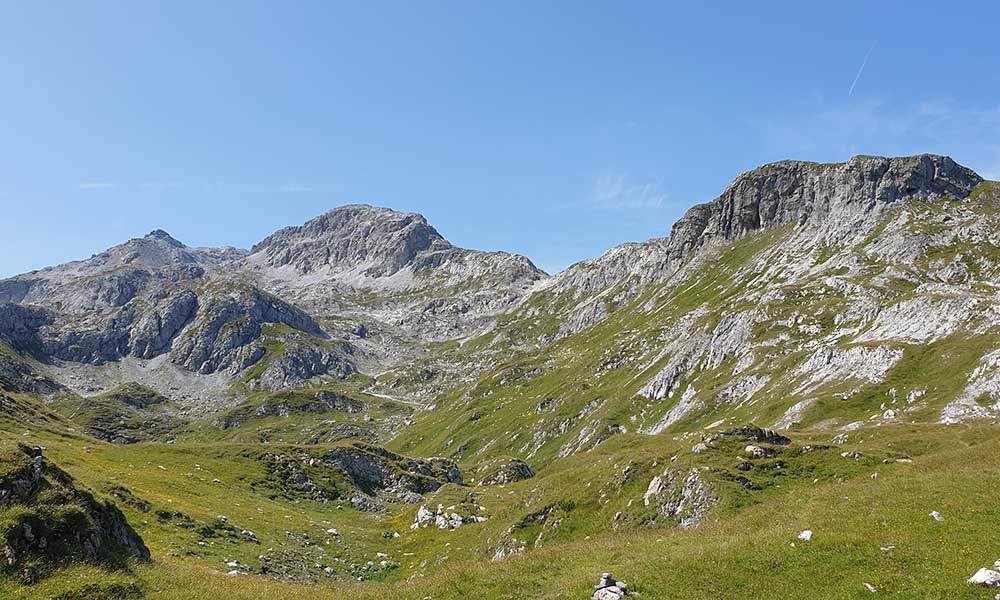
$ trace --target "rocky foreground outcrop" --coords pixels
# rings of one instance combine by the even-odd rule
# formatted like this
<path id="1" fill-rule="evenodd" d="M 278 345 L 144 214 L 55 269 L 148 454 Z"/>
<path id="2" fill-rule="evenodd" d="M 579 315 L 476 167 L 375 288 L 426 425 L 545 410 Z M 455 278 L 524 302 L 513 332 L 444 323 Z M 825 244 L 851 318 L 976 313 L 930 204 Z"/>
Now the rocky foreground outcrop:
<path id="1" fill-rule="evenodd" d="M 143 541 L 114 504 L 97 500 L 93 495 L 77 486 L 68 474 L 45 460 L 41 448 L 18 447 L 4 451 L 0 466 L 0 534 L 3 555 L 0 559 L 0 570 L 19 572 L 30 583 L 50 564 L 73 558 L 92 560 L 115 561 L 125 557 L 147 560 L 151 556 Z"/>

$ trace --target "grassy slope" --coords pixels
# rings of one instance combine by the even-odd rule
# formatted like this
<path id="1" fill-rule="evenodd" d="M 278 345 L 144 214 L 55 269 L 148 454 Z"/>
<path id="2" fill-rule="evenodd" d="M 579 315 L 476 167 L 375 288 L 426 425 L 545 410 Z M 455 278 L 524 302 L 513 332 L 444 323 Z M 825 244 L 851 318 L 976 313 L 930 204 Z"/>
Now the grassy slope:
<path id="1" fill-rule="evenodd" d="M 78 564 L 30 588 L 0 582 L 3 597 L 44 598 L 89 582 L 134 582 L 151 598 L 277 598 L 307 592 L 311 597 L 394 598 L 583 598 L 599 573 L 611 569 L 647 598 L 860 597 L 869 593 L 861 586 L 865 581 L 896 597 L 984 598 L 984 592 L 964 585 L 964 579 L 1000 555 L 993 528 L 999 516 L 1000 470 L 995 461 L 1000 445 L 991 428 L 926 426 L 887 428 L 851 433 L 846 444 L 799 455 L 801 444 L 830 444 L 832 432 L 799 434 L 793 447 L 781 450 L 786 467 L 775 471 L 764 464 L 748 474 L 761 489 L 747 490 L 726 482 L 742 443 L 735 439 L 699 456 L 690 453 L 691 438 L 623 436 L 587 454 L 562 459 L 534 479 L 492 489 L 444 488 L 428 502 L 457 503 L 472 491 L 489 510 L 490 521 L 452 531 L 406 529 L 414 511 L 412 506 L 385 522 L 331 504 L 274 502 L 248 484 L 259 475 L 257 464 L 242 458 L 241 447 L 182 447 L 153 443 L 124 448 L 99 445 L 84 453 L 74 444 L 38 433 L 52 459 L 97 490 L 114 481 L 153 505 L 150 513 L 122 506 L 155 555 L 151 565 L 133 564 L 130 572 L 111 572 Z M 325 584 L 303 587 L 254 576 L 224 576 L 228 559 L 251 564 L 264 547 L 292 545 L 284 531 L 313 532 L 326 521 L 339 528 L 353 558 L 387 551 L 399 565 L 375 583 Z M 707 522 L 690 531 L 666 524 L 640 526 L 644 511 L 639 500 L 651 475 L 669 463 L 672 455 L 678 464 L 707 464 L 717 468 L 712 480 L 723 498 Z M 527 515 L 560 501 L 573 503 L 561 526 L 547 532 L 541 547 L 496 563 L 486 560 L 486 546 Z M 196 546 L 196 536 L 150 515 L 167 508 L 209 523 L 220 513 L 258 533 L 261 546 L 220 541 L 210 548 Z M 608 525 L 614 512 L 627 510 L 630 518 L 617 532 Z M 795 534 L 806 527 L 815 531 L 812 542 L 796 541 Z M 839 457 L 841 449 L 861 450 L 865 455 L 859 460 Z M 912 455 L 913 463 L 882 464 L 881 459 Z M 415 580 L 406 582 L 424 560 L 430 565 Z M 383 539 L 382 531 L 401 531 L 400 539 Z M 946 516 L 938 523 L 926 514 L 935 509 Z M 187 478 L 196 460 L 205 471 Z M 514 535 L 534 538 L 537 530 L 515 531 Z M 209 476 L 221 475 L 222 483 L 212 484 Z M 619 476 L 631 464 L 629 477 Z"/>

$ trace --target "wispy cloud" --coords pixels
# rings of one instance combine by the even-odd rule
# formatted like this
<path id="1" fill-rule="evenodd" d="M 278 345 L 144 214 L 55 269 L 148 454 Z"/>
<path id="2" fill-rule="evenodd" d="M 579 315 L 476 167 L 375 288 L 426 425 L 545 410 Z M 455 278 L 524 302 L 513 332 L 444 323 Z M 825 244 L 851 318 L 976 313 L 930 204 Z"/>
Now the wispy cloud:
<path id="1" fill-rule="evenodd" d="M 661 190 L 660 185 L 654 182 L 639 183 L 632 181 L 628 175 L 621 174 L 617 175 L 602 175 L 595 181 L 591 195 L 590 201 L 592 208 L 621 210 L 632 209 L 654 209 L 662 207 L 667 198 L 667 194 Z"/>
<path id="2" fill-rule="evenodd" d="M 874 43 L 870 48 L 866 54 L 858 71 L 850 87 L 848 97 L 851 97 L 856 86 L 864 70 L 870 56 L 874 49 L 875 45 Z"/>
<path id="3" fill-rule="evenodd" d="M 341 186 L 322 184 L 288 184 L 282 187 L 278 190 L 285 193 L 320 193 L 338 191 L 342 189 Z"/>
<path id="4" fill-rule="evenodd" d="M 140 189 L 157 191 L 168 190 L 181 189 L 185 187 L 185 184 L 175 181 L 163 180 L 165 181 L 149 181 L 141 182 L 137 185 Z"/>
<path id="5" fill-rule="evenodd" d="M 81 190 L 95 190 L 121 188 L 136 189 L 155 192 L 162 191 L 187 189 L 194 193 L 200 193 L 212 195 L 224 193 L 277 194 L 324 193 L 344 190 L 342 186 L 327 184 L 313 184 L 291 183 L 282 185 L 272 184 L 261 184 L 245 182 L 183 182 L 171 180 L 156 180 L 120 183 L 118 182 L 93 180 L 78 183 L 76 187 Z"/>
<path id="6" fill-rule="evenodd" d="M 84 181 L 77 184 L 78 189 L 85 190 L 114 189 L 119 185 L 115 182 L 103 181 Z"/>

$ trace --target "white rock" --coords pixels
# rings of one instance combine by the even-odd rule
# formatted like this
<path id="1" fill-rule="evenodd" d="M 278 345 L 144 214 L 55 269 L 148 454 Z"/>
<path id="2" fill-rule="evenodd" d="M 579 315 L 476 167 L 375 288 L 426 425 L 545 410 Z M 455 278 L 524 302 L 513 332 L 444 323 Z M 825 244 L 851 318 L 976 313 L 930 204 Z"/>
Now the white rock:
<path id="1" fill-rule="evenodd" d="M 610 588 L 605 588 L 595 591 L 592 597 L 592 600 L 620 600 L 626 596 L 623 591 L 616 587 L 608 587 Z"/>
<path id="2" fill-rule="evenodd" d="M 979 585 L 987 587 L 1000 587 L 1000 572 L 986 568 L 981 568 L 968 580 L 968 584 L 975 585 Z"/>
<path id="3" fill-rule="evenodd" d="M 650 498 L 656 496 L 663 490 L 664 486 L 661 476 L 654 476 L 651 480 L 643 497 L 643 502 L 645 506 L 648 506 L 650 502 Z"/>
<path id="4" fill-rule="evenodd" d="M 424 527 L 435 521 L 435 514 L 425 506 L 421 506 L 418 510 L 414 522 L 415 527 L 411 526 L 411 528 Z"/>
<path id="5" fill-rule="evenodd" d="M 802 540 L 807 541 L 811 540 L 813 533 L 811 530 L 804 530 L 797 535 L 798 539 Z"/>

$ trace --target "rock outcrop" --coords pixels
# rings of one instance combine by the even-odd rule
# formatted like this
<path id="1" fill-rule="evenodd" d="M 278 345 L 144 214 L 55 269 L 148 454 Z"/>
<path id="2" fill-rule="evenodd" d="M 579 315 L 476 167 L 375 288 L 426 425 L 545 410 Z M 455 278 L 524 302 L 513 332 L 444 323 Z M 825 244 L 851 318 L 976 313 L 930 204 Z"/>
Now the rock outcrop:
<path id="1" fill-rule="evenodd" d="M 411 502 L 420 502 L 420 494 L 432 492 L 449 483 L 462 484 L 462 476 L 455 462 L 443 458 L 415 459 L 402 456 L 376 446 L 356 443 L 332 449 L 323 455 L 322 460 L 329 465 L 337 467 L 355 487 L 370 496 L 378 495 Z"/>
<path id="2" fill-rule="evenodd" d="M 694 468 L 684 471 L 668 468 L 661 474 L 652 478 L 642 499 L 644 505 L 653 508 L 656 514 L 671 519 L 683 528 L 695 526 L 705 517 L 716 499 L 710 486 L 703 476 L 704 468 Z"/>
<path id="3" fill-rule="evenodd" d="M 192 325 L 174 343 L 171 354 L 172 362 L 204 375 L 227 369 L 236 374 L 254 364 L 266 355 L 266 347 L 252 343 L 260 337 L 263 323 L 282 324 L 322 339 L 327 337 L 317 323 L 303 311 L 255 287 L 242 285 L 234 287 L 228 286 L 211 290 L 200 300 L 198 313 Z"/>
<path id="4" fill-rule="evenodd" d="M 300 391 L 290 391 L 276 393 L 258 402 L 247 403 L 231 410 L 216 418 L 215 423 L 219 428 L 226 429 L 236 427 L 252 419 L 259 418 L 276 417 L 287 418 L 293 415 L 312 414 L 318 415 L 333 411 L 339 411 L 347 413 L 360 413 L 364 408 L 364 402 L 337 392 L 323 390 L 310 394 Z"/>
<path id="5" fill-rule="evenodd" d="M 479 478 L 478 485 L 483 486 L 508 484 L 530 478 L 535 475 L 529 464 L 520 459 L 507 457 L 493 460 L 477 469 L 476 474 Z"/>
<path id="6" fill-rule="evenodd" d="M 0 473 L 0 507 L 20 506 L 16 519 L 5 523 L 0 533 L 4 563 L 9 567 L 59 562 L 69 557 L 79 557 L 86 560 L 111 559 L 130 556 L 143 560 L 150 558 L 148 549 L 117 507 L 112 503 L 99 501 L 90 493 L 78 488 L 67 473 L 45 461 L 41 449 L 20 446 L 4 452 L 3 469 Z"/>

